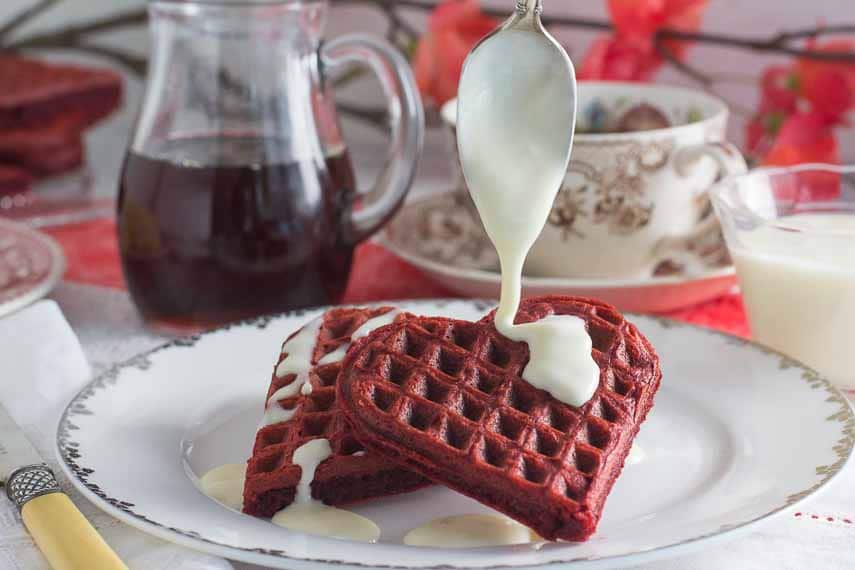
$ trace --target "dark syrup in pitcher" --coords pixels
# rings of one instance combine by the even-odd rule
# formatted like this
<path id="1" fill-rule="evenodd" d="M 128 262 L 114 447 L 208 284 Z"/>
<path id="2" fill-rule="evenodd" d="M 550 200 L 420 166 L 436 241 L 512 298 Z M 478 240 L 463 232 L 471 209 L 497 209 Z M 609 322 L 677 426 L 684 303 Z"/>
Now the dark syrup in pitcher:
<path id="1" fill-rule="evenodd" d="M 198 329 L 263 314 L 339 302 L 348 281 L 353 251 L 343 238 L 344 213 L 356 190 L 350 158 L 345 150 L 314 161 L 276 162 L 276 157 L 286 156 L 282 144 L 274 139 L 217 137 L 173 140 L 150 156 L 130 152 L 123 169 L 119 202 L 119 237 L 124 273 L 129 290 L 144 318 L 151 324 L 182 329 Z"/>

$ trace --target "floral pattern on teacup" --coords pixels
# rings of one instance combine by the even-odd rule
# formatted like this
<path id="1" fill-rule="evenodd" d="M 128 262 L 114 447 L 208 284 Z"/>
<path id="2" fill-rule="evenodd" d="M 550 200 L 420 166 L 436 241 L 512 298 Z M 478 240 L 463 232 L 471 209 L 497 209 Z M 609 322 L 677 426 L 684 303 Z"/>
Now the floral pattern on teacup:
<path id="1" fill-rule="evenodd" d="M 548 221 L 549 225 L 560 229 L 565 242 L 575 238 L 585 239 L 585 234 L 576 226 L 581 217 L 597 225 L 606 224 L 610 233 L 618 235 L 630 235 L 649 225 L 656 206 L 647 195 L 644 174 L 659 171 L 667 165 L 675 146 L 673 139 L 649 143 L 631 142 L 604 142 L 599 145 L 615 146 L 613 166 L 602 170 L 583 160 L 572 160 L 564 183 Z"/>

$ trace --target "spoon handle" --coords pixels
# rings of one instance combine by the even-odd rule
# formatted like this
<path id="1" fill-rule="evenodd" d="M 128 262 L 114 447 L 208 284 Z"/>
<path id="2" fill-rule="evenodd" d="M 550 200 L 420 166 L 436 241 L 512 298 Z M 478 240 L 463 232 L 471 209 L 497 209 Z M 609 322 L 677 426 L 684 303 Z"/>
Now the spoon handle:
<path id="1" fill-rule="evenodd" d="M 543 9 L 542 0 L 517 0 L 516 9 L 517 14 L 522 16 L 531 15 L 540 15 Z"/>

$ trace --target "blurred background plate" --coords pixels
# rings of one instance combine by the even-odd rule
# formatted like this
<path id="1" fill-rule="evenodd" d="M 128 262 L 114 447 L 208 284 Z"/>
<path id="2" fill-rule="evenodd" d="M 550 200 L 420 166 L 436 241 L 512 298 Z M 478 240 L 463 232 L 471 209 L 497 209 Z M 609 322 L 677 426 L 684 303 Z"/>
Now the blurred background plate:
<path id="1" fill-rule="evenodd" d="M 458 204 L 455 193 L 442 193 L 411 201 L 387 227 L 379 240 L 394 254 L 417 267 L 433 279 L 455 292 L 468 297 L 483 298 L 499 298 L 500 278 L 495 250 L 480 228 L 472 220 L 465 206 Z M 625 311 L 648 313 L 669 312 L 717 298 L 733 289 L 737 282 L 734 268 L 729 266 L 708 269 L 699 273 L 677 274 L 639 279 L 594 279 L 523 277 L 524 296 L 562 294 L 600 298 Z"/>
<path id="2" fill-rule="evenodd" d="M 46 296 L 61 279 L 65 269 L 65 259 L 60 248 L 53 239 L 31 229 L 25 225 L 0 218 L 0 317 L 16 311 Z"/>

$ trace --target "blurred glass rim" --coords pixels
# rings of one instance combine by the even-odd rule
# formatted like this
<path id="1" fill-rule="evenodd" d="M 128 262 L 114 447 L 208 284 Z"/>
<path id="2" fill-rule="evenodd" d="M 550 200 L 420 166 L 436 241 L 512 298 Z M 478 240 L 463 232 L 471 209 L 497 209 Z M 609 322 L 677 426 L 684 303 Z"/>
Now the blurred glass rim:
<path id="1" fill-rule="evenodd" d="M 261 31 L 271 34 L 277 34 L 282 30 L 283 20 L 290 20 L 308 15 L 308 19 L 322 18 L 326 13 L 328 6 L 328 0 L 148 0 L 147 8 L 151 21 L 172 21 L 186 27 L 186 32 L 206 36 L 235 39 L 248 38 Z M 317 20 L 318 25 L 323 28 L 324 20 Z"/>
<path id="2" fill-rule="evenodd" d="M 203 15 L 210 16 L 220 15 L 235 20 L 241 15 L 258 13 L 260 17 L 278 13 L 296 13 L 309 8 L 327 7 L 328 0 L 149 0 L 147 7 L 150 14 L 168 16 L 172 15 L 189 16 Z"/>
<path id="3" fill-rule="evenodd" d="M 820 163 L 806 163 L 785 167 L 763 167 L 754 169 L 746 173 L 732 175 L 716 183 L 710 190 L 710 196 L 721 218 L 734 217 L 744 220 L 748 217 L 757 225 L 782 216 L 770 215 L 780 201 L 775 195 L 755 196 L 751 203 L 744 198 L 751 197 L 745 192 L 765 180 L 770 182 L 802 174 L 825 174 L 837 176 L 855 176 L 855 165 L 839 165 Z M 820 212 L 855 212 L 855 199 L 844 197 L 830 200 L 813 200 L 797 201 L 801 207 L 797 213 Z M 779 229 L 788 229 L 783 226 Z"/>
<path id="4" fill-rule="evenodd" d="M 218 8 L 274 7 L 286 7 L 290 8 L 301 7 L 306 5 L 325 4 L 329 0 L 149 0 L 148 5 L 154 7 L 196 6 Z"/>

